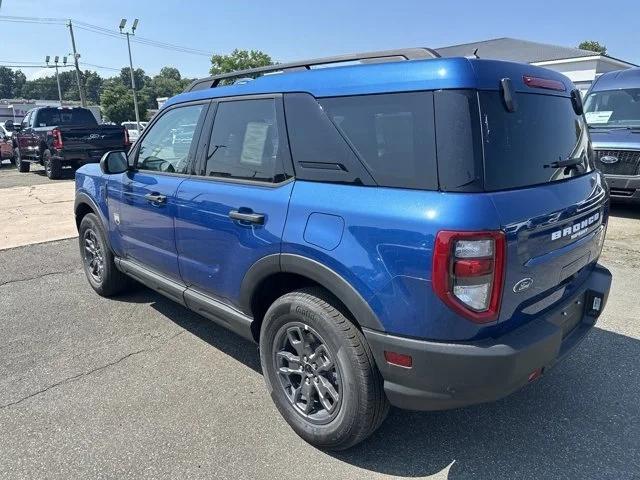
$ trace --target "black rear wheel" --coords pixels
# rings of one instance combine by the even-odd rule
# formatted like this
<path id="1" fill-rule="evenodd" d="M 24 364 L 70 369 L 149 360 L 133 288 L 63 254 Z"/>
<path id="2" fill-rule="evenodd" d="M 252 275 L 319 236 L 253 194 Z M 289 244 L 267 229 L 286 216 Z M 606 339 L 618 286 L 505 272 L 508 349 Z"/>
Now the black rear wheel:
<path id="1" fill-rule="evenodd" d="M 378 428 L 386 416 L 389 405 L 383 390 L 382 379 L 365 338 L 336 299 L 322 288 L 309 288 L 286 294 L 275 301 L 266 313 L 260 334 L 260 356 L 265 381 L 278 410 L 298 435 L 315 446 L 332 450 L 346 449 L 364 440 Z"/>
<path id="2" fill-rule="evenodd" d="M 43 163 L 47 177 L 50 179 L 58 179 L 62 177 L 62 166 L 60 161 L 53 158 L 51 153 L 48 149 L 43 152 Z"/>

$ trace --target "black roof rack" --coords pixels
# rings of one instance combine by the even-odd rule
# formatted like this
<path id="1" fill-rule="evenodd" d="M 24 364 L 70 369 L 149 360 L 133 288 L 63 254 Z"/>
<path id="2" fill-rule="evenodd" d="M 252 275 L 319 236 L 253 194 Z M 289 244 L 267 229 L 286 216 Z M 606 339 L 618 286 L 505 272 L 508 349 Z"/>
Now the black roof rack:
<path id="1" fill-rule="evenodd" d="M 424 47 L 357 53 L 285 63 L 250 69 L 241 70 L 196 80 L 187 87 L 185 92 L 217 87 L 222 80 L 263 75 L 272 72 L 288 72 L 304 70 L 308 70 L 315 66 L 361 61 L 363 63 L 378 63 L 402 60 L 411 60 L 435 58 L 441 57 L 435 50 Z"/>

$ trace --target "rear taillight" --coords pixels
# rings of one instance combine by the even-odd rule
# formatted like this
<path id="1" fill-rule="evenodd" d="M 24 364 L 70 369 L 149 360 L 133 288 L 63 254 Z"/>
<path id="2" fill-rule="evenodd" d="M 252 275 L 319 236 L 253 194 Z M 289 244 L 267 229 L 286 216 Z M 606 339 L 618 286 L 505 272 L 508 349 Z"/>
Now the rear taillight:
<path id="1" fill-rule="evenodd" d="M 125 127 L 124 132 L 124 143 L 125 147 L 129 147 L 131 144 L 130 138 L 128 132 L 128 131 Z"/>
<path id="2" fill-rule="evenodd" d="M 54 149 L 58 149 L 58 150 L 63 148 L 63 143 L 61 131 L 57 128 L 54 128 L 52 131 L 53 141 L 52 145 Z"/>
<path id="3" fill-rule="evenodd" d="M 450 308 L 476 323 L 485 323 L 495 321 L 499 314 L 504 275 L 505 253 L 505 237 L 502 231 L 474 232 L 440 231 L 436 237 L 433 260 L 432 284 L 435 292 Z"/>

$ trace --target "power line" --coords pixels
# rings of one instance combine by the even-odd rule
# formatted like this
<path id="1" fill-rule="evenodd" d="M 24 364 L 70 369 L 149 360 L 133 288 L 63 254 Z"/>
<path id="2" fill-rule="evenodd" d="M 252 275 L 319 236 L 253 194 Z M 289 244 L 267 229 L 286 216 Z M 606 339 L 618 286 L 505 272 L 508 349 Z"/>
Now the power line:
<path id="1" fill-rule="evenodd" d="M 204 50 L 159 41 L 143 37 L 131 38 L 132 42 L 156 48 L 190 54 L 211 57 L 212 53 Z M 7 16 L 0 16 L 0 21 L 20 23 L 60 25 L 65 26 L 69 20 L 63 18 L 47 17 Z M 107 28 L 76 20 L 71 20 L 76 28 L 93 33 L 114 38 L 121 38 L 119 32 Z"/>
<path id="2" fill-rule="evenodd" d="M 99 69 L 116 71 L 120 72 L 122 68 L 109 67 L 90 63 L 84 62 L 78 62 L 83 66 L 87 66 Z"/>

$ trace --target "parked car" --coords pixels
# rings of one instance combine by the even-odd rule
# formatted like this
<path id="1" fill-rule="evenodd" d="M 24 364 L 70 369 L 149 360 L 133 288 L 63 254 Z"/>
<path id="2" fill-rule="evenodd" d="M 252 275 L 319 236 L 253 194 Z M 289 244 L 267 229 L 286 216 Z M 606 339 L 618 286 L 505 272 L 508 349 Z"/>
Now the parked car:
<path id="1" fill-rule="evenodd" d="M 128 121 L 126 122 L 122 122 L 122 126 L 126 128 L 131 142 L 135 142 L 139 137 L 139 133 L 136 121 Z M 147 126 L 148 122 L 140 122 L 140 132 Z"/>
<path id="2" fill-rule="evenodd" d="M 12 121 L 4 123 L 11 129 L 15 129 L 14 140 L 16 162 L 20 172 L 29 172 L 31 163 L 38 163 L 44 166 L 46 174 L 51 179 L 61 178 L 63 167 L 77 168 L 87 163 L 97 163 L 105 152 L 114 149 L 127 149 L 130 143 L 126 129 L 120 126 L 100 125 L 90 110 L 78 107 L 39 107 L 28 111 L 20 125 L 14 125 Z"/>
<path id="3" fill-rule="evenodd" d="M 605 175 L 606 180 L 609 185 L 612 199 L 628 202 L 640 203 L 640 67 L 626 70 L 605 73 L 595 80 L 585 98 L 585 113 L 595 151 L 595 164 Z"/>
<path id="4" fill-rule="evenodd" d="M 0 167 L 2 164 L 2 160 L 11 159 L 13 158 L 13 143 L 11 136 L 11 132 L 5 129 L 4 125 L 0 125 Z"/>
<path id="5" fill-rule="evenodd" d="M 285 64 L 198 80 L 184 93 L 169 99 L 129 152 L 109 152 L 98 165 L 86 165 L 77 172 L 75 209 L 81 256 L 88 281 L 98 294 L 109 297 L 127 289 L 127 278 L 137 280 L 177 302 L 259 344 L 263 375 L 269 392 L 282 416 L 301 437 L 320 448 L 345 449 L 363 440 L 381 425 L 390 405 L 415 410 L 448 409 L 498 399 L 541 377 L 587 335 L 606 304 L 612 274 L 598 263 L 609 215 L 608 192 L 602 175 L 593 167 L 580 94 L 565 76 L 536 66 L 480 59 L 440 58 L 430 49 L 408 49 Z M 234 76 L 259 78 L 223 87 Z M 363 63 L 332 68 L 331 63 L 359 60 Z"/>

